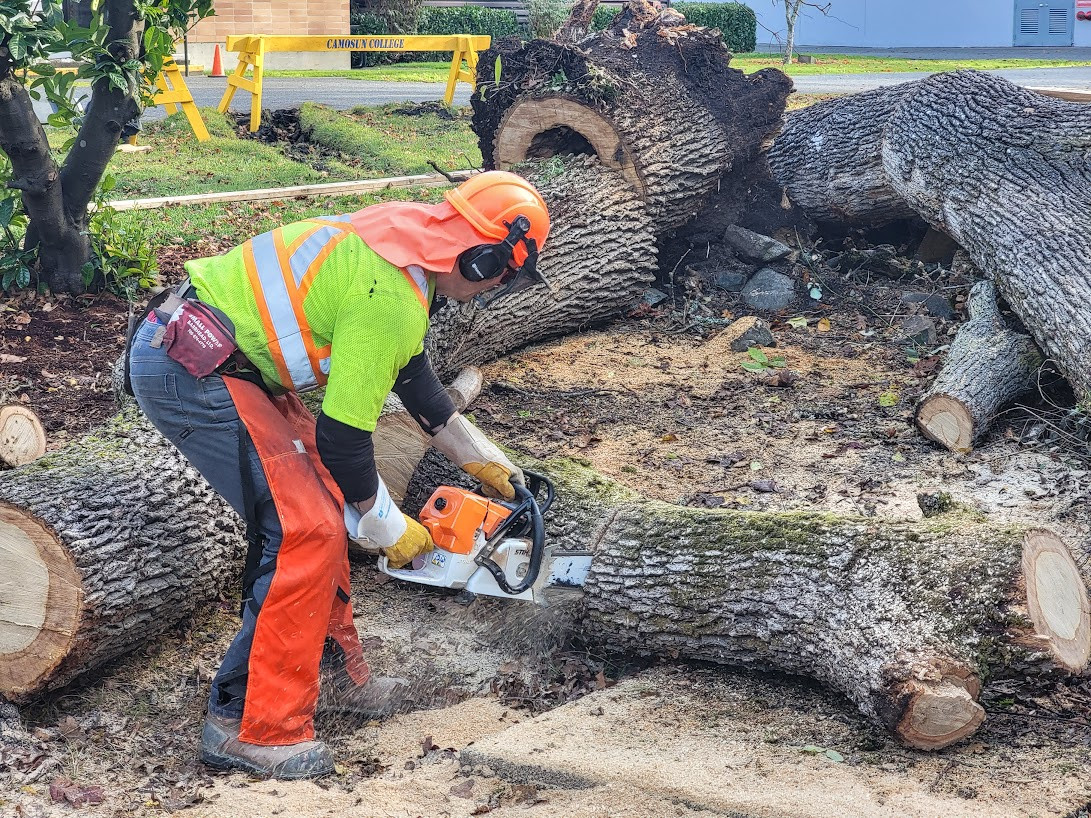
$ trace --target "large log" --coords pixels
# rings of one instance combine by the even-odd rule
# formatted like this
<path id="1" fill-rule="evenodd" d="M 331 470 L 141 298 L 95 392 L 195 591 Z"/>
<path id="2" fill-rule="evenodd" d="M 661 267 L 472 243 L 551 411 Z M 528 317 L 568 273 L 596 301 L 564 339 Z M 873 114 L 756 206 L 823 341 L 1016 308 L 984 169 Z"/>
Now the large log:
<path id="1" fill-rule="evenodd" d="M 1086 307 L 1091 300 L 1091 243 L 1085 226 L 1091 207 L 1091 106 L 1047 97 L 981 71 L 957 71 L 902 85 L 822 103 L 792 114 L 769 156 L 775 175 L 791 198 L 822 220 L 836 220 L 841 212 L 857 224 L 880 224 L 911 211 L 955 240 L 996 287 L 1046 356 L 1055 361 L 1082 401 L 1091 400 L 1091 326 Z M 848 211 L 841 203 L 851 197 Z"/>
<path id="2" fill-rule="evenodd" d="M 594 549 L 594 558 L 582 601 L 585 639 L 608 650 L 782 671 L 816 679 L 850 699 L 860 711 L 912 748 L 939 749 L 974 733 L 985 719 L 978 699 L 984 680 L 1016 676 L 1045 685 L 1056 676 L 1084 671 L 1091 655 L 1091 613 L 1086 585 L 1068 546 L 1051 530 L 991 522 L 966 509 L 914 522 L 802 512 L 750 512 L 688 508 L 645 499 L 572 460 L 533 463 L 524 457 L 524 465 L 551 475 L 558 497 L 546 520 L 548 542 L 559 549 Z M 417 502 L 430 485 L 451 480 L 448 466 L 429 454 L 411 488 Z"/>
<path id="3" fill-rule="evenodd" d="M 581 39 L 577 45 L 553 41 L 501 41 L 483 55 L 478 65 L 477 89 L 472 99 L 473 121 L 486 167 L 509 169 L 528 159 L 570 154 L 595 154 L 603 164 L 617 169 L 645 202 L 658 232 L 684 224 L 698 212 L 725 172 L 742 168 L 759 156 L 766 142 L 778 128 L 791 81 L 773 68 L 749 76 L 729 66 L 731 56 L 717 31 L 688 25 L 676 10 L 655 11 L 645 0 L 631 0 L 607 30 Z"/>
<path id="4" fill-rule="evenodd" d="M 657 248 L 652 221 L 637 194 L 621 180 L 621 174 L 588 155 L 528 163 L 520 171 L 536 185 L 549 206 L 552 228 L 538 267 L 551 284 L 549 288 L 540 286 L 507 296 L 483 311 L 472 304 L 449 304 L 435 315 L 427 344 L 433 363 L 442 375 L 452 375 L 461 368 L 490 361 L 530 343 L 585 329 L 630 312 L 655 277 L 657 266 Z"/>
<path id="5" fill-rule="evenodd" d="M 955 452 L 966 453 L 983 433 L 999 410 L 1035 386 L 1044 359 L 1031 338 L 1008 327 L 997 305 L 994 284 L 980 280 L 971 290 L 967 304 L 969 319 L 960 327 L 944 361 L 941 372 L 918 404 L 915 421 L 924 435 Z"/>
<path id="6" fill-rule="evenodd" d="M 88 668 L 96 667 L 161 633 L 217 595 L 236 574 L 241 540 L 239 523 L 230 508 L 140 414 L 131 406 L 103 427 L 74 444 L 0 476 L 0 695 L 15 700 L 63 685 Z"/>

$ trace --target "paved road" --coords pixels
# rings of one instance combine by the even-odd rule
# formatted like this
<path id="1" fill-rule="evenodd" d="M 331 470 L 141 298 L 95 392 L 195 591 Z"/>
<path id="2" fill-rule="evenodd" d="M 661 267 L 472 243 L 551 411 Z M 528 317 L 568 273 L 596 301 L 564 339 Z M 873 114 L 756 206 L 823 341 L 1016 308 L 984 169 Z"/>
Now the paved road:
<path id="1" fill-rule="evenodd" d="M 442 99 L 445 88 L 443 83 L 372 82 L 334 78 L 274 78 L 265 78 L 263 107 L 267 109 L 288 108 L 309 100 L 322 103 L 338 109 L 348 109 L 354 106 L 404 101 L 429 101 Z M 926 72 L 888 73 L 798 76 L 794 78 L 796 89 L 803 93 L 851 93 L 923 78 Z M 1020 85 L 1064 87 L 1091 91 L 1091 66 L 1086 67 L 1000 70 L 994 72 Z M 225 80 L 193 75 L 187 81 L 199 106 L 213 107 L 218 104 L 226 86 Z M 232 111 L 249 111 L 249 95 L 239 91 L 232 102 Z M 456 91 L 454 103 L 459 106 L 468 104 L 470 92 L 468 85 L 460 84 Z M 147 111 L 146 118 L 150 120 L 161 119 L 165 114 L 162 107 Z"/>

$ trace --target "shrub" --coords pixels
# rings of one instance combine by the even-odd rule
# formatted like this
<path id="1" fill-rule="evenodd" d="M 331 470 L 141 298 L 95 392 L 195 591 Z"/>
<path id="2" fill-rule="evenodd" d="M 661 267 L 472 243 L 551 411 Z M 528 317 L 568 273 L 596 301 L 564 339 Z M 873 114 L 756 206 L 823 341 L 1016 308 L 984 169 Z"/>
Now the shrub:
<path id="1" fill-rule="evenodd" d="M 517 19 L 515 12 L 510 10 L 468 5 L 453 7 L 426 7 L 422 9 L 418 25 L 418 33 L 425 35 L 460 34 L 490 35 L 494 39 L 511 36 L 522 36 L 524 32 Z"/>
<path id="2" fill-rule="evenodd" d="M 426 7 L 422 9 L 418 30 L 418 34 L 427 35 L 462 34 L 487 35 L 492 36 L 494 42 L 500 38 L 512 36 L 525 37 L 524 29 L 519 23 L 514 11 L 469 5 L 453 7 Z M 445 61 L 451 58 L 450 52 L 427 52 L 414 55 L 413 60 L 424 60 Z"/>
<path id="3" fill-rule="evenodd" d="M 350 18 L 350 33 L 355 36 L 395 33 L 412 33 L 412 29 L 400 32 L 393 30 L 392 25 L 385 17 L 377 13 L 368 11 L 364 12 L 353 13 Z M 388 64 L 420 58 L 410 52 L 351 52 L 351 64 L 353 68 L 357 68 Z"/>
<path id="4" fill-rule="evenodd" d="M 757 19 L 753 10 L 744 4 L 735 2 L 719 3 L 694 3 L 683 2 L 671 4 L 673 8 L 683 14 L 689 22 L 699 26 L 718 28 L 728 49 L 736 53 L 752 52 L 756 46 Z"/>
<path id="5" fill-rule="evenodd" d="M 568 17 L 574 0 L 528 0 L 527 5 L 529 16 L 530 37 L 547 39 L 552 37 Z"/>
<path id="6" fill-rule="evenodd" d="M 591 25 L 591 30 L 596 31 L 601 31 L 607 28 L 612 20 L 620 11 L 621 7 L 600 5 L 596 9 L 592 18 Z"/>

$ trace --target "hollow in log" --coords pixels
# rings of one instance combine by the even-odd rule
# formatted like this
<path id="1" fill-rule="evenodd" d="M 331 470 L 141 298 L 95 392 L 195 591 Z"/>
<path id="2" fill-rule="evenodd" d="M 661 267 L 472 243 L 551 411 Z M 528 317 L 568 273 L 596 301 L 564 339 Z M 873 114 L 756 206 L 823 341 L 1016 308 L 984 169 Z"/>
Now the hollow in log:
<path id="1" fill-rule="evenodd" d="M 991 282 L 981 281 L 972 287 L 967 305 L 970 319 L 960 327 L 944 361 L 941 372 L 917 406 L 916 423 L 925 436 L 953 451 L 963 453 L 969 452 L 1001 408 L 1034 388 L 1043 359 L 1032 339 L 1009 328 L 997 306 L 995 288 Z"/>

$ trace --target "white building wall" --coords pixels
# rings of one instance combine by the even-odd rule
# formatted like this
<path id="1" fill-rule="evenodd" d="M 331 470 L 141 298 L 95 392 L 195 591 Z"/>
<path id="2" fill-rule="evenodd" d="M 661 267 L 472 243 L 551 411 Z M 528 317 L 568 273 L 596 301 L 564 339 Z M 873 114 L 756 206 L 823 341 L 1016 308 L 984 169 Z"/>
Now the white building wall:
<path id="1" fill-rule="evenodd" d="M 796 43 L 808 45 L 850 46 L 891 48 L 904 47 L 1012 47 L 1014 31 L 1014 0 L 829 0 L 830 8 L 828 17 L 811 8 L 802 9 L 797 27 Z M 758 16 L 758 43 L 776 43 L 778 36 L 783 40 L 786 29 L 782 2 L 770 0 L 745 0 Z M 1075 45 L 1091 45 L 1091 21 L 1076 21 L 1075 26 Z"/>

